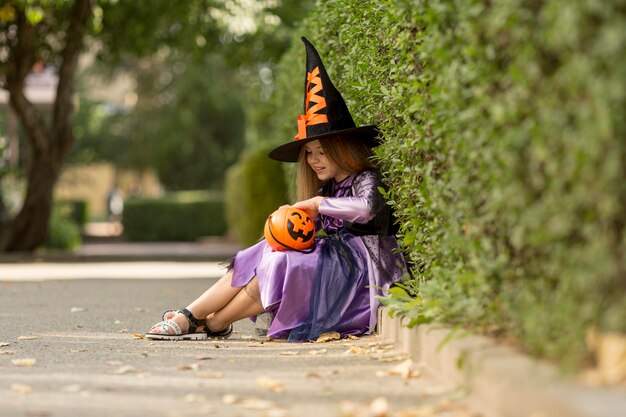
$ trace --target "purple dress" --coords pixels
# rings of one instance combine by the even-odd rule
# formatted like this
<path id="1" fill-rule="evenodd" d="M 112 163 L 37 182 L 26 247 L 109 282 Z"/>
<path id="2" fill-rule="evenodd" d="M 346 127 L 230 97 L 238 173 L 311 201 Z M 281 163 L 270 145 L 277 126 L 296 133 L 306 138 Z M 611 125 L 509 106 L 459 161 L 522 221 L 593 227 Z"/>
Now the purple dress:
<path id="1" fill-rule="evenodd" d="M 322 228 L 328 236 L 316 238 L 315 247 L 312 253 L 272 250 L 264 240 L 237 253 L 231 265 L 233 269 L 232 287 L 242 287 L 257 275 L 262 304 L 266 311 L 271 311 L 273 317 L 267 335 L 272 338 L 287 338 L 294 340 L 313 340 L 323 331 L 337 330 L 342 336 L 363 334 L 373 330 L 376 324 L 378 301 L 376 297 L 383 294 L 392 283 L 402 279 L 406 271 L 406 265 L 398 249 L 396 238 L 388 232 L 391 227 L 389 209 L 378 189 L 382 185 L 379 174 L 372 170 L 367 170 L 337 183 L 332 179 L 323 186 L 319 194 L 325 196 L 319 207 L 319 216 L 316 220 L 316 231 Z"/>

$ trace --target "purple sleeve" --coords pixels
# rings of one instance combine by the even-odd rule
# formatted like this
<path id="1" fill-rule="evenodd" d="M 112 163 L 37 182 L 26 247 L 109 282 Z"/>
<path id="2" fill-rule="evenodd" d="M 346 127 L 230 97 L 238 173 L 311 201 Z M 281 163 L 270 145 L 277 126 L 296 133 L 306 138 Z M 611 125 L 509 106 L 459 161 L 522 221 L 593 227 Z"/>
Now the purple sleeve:
<path id="1" fill-rule="evenodd" d="M 319 207 L 319 213 L 328 216 L 355 223 L 366 223 L 372 219 L 380 209 L 384 207 L 385 203 L 383 197 L 378 190 L 380 183 L 378 175 L 372 171 L 365 171 L 358 176 L 355 180 L 352 188 L 353 196 L 347 197 L 327 197 L 322 200 Z"/>

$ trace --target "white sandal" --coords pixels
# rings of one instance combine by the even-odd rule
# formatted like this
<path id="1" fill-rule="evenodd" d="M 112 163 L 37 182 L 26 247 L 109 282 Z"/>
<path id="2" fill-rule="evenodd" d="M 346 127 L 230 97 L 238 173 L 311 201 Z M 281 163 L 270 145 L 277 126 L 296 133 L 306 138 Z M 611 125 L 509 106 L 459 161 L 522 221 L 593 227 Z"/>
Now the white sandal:
<path id="1" fill-rule="evenodd" d="M 200 319 L 196 319 L 188 309 L 184 308 L 175 312 L 184 314 L 189 322 L 189 329 L 183 333 L 178 324 L 171 320 L 164 320 L 154 325 L 145 336 L 147 339 L 158 340 L 172 340 L 176 341 L 183 340 L 207 340 L 208 336 L 206 332 L 195 332 L 199 325 L 204 325 L 204 320 Z M 159 328 L 159 334 L 153 331 Z M 167 313 L 171 311 L 171 310 L 164 313 L 163 318 Z M 170 329 L 175 333 L 170 334 Z"/>

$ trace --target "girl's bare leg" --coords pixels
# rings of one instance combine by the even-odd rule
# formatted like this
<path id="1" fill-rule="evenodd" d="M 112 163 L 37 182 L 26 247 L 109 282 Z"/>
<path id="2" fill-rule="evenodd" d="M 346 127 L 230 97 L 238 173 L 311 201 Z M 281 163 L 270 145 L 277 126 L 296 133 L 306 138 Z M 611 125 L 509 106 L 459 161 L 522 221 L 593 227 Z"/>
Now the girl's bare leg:
<path id="1" fill-rule="evenodd" d="M 231 287 L 232 277 L 232 270 L 228 272 L 213 285 L 187 307 L 194 317 L 199 318 L 205 317 L 223 308 L 232 301 L 239 292 L 244 292 L 241 287 Z M 182 331 L 185 332 L 189 329 L 189 323 L 186 317 L 182 313 L 176 314 L 173 312 L 165 316 L 166 320 L 171 320 L 177 323 Z M 159 333 L 158 328 L 153 331 Z"/>
<path id="2" fill-rule="evenodd" d="M 261 304 L 257 278 L 255 276 L 243 289 L 243 291 L 239 291 L 236 295 L 226 306 L 207 317 L 207 325 L 210 330 L 215 331 L 225 330 L 229 325 L 237 321 L 245 318 L 263 313 L 265 310 Z"/>
<path id="3" fill-rule="evenodd" d="M 233 273 L 231 270 L 188 306 L 187 309 L 197 318 L 207 317 L 208 315 L 221 309 L 229 303 L 242 289 L 242 287 L 231 287 Z"/>

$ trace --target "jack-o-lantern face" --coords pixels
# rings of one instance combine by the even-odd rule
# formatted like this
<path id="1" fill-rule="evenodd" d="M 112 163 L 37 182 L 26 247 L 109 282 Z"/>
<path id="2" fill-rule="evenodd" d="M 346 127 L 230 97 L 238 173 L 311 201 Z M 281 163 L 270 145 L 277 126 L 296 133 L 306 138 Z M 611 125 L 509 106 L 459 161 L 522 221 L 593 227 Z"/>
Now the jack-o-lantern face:
<path id="1" fill-rule="evenodd" d="M 292 207 L 286 206 L 278 210 L 271 214 L 266 222 L 264 230 L 264 235 L 267 242 L 274 250 L 293 250 L 302 251 L 311 247 L 314 243 L 315 228 L 313 221 L 310 216 L 303 211 Z"/>
<path id="2" fill-rule="evenodd" d="M 303 243 L 308 241 L 313 238 L 315 232 L 312 219 L 307 215 L 302 216 L 300 212 L 294 211 L 289 213 L 289 217 L 287 220 L 287 230 L 289 234 L 294 241 L 301 239 Z"/>

